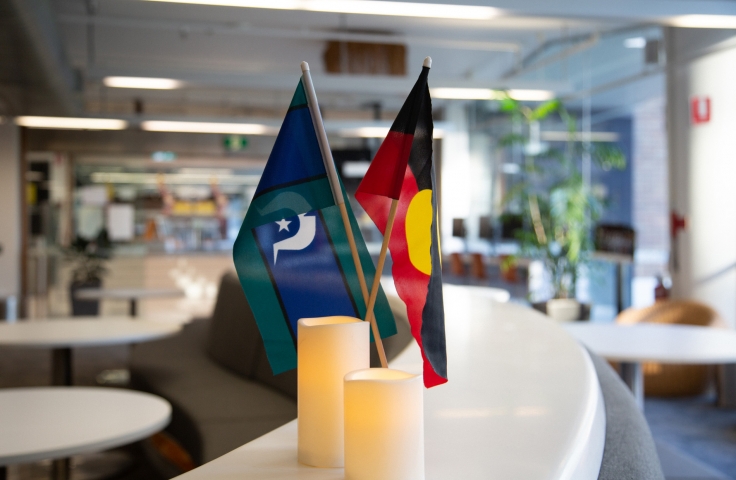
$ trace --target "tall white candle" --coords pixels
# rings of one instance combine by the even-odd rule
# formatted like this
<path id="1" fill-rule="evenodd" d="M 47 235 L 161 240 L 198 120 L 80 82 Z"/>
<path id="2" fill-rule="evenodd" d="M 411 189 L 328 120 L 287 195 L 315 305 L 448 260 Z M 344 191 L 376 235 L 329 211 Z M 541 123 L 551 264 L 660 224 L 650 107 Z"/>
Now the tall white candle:
<path id="1" fill-rule="evenodd" d="M 343 398 L 344 376 L 351 371 L 368 368 L 370 364 L 369 350 L 370 346 L 369 323 L 352 317 L 335 316 L 303 319 L 298 321 L 298 462 L 317 467 L 342 467 L 344 463 L 344 427 Z"/>
<path id="2" fill-rule="evenodd" d="M 423 385 L 421 375 L 413 375 L 402 371 L 389 369 L 367 369 L 349 373 L 345 378 L 345 480 L 424 480 Z"/>

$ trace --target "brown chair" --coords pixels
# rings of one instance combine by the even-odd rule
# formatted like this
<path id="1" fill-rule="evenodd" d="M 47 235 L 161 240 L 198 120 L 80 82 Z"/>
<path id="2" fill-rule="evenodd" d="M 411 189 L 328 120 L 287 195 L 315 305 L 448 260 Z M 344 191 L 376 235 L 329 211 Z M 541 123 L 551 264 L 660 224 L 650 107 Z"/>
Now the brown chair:
<path id="1" fill-rule="evenodd" d="M 483 255 L 479 253 L 471 253 L 471 277 L 482 280 L 489 278 L 486 272 L 486 268 Z"/>
<path id="2" fill-rule="evenodd" d="M 464 260 L 460 253 L 451 253 L 449 257 L 450 263 L 450 271 L 452 275 L 459 276 L 466 276 L 466 268 Z"/>
<path id="3" fill-rule="evenodd" d="M 702 394 L 712 385 L 715 378 L 715 367 L 710 365 L 665 364 L 647 362 L 643 363 L 645 395 L 662 397 L 689 396 Z M 630 308 L 620 313 L 616 319 L 616 323 L 621 324 L 652 323 L 690 325 L 706 327 L 727 328 L 726 322 L 713 309 L 701 303 L 687 300 L 669 300 L 658 302 L 649 307 L 638 309 Z"/>

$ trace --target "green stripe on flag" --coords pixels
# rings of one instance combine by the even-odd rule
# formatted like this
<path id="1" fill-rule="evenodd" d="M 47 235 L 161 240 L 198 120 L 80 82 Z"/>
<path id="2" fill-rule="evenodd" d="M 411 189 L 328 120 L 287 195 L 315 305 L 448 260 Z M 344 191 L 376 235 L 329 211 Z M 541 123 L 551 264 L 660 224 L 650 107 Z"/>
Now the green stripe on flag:
<path id="1" fill-rule="evenodd" d="M 350 291 L 358 308 L 360 317 L 364 319 L 367 307 L 364 301 L 358 278 L 341 215 L 338 206 L 323 208 L 322 213 L 328 228 L 341 265 L 346 277 Z M 370 255 L 362 239 L 363 238 L 356 220 L 348 203 L 346 202 L 347 209 L 361 262 L 369 292 L 375 275 L 375 268 Z M 382 288 L 380 288 L 374 309 L 381 337 L 386 338 L 397 333 L 394 318 L 387 299 Z M 373 336 L 371 331 L 371 340 Z"/>
<path id="2" fill-rule="evenodd" d="M 308 103 L 302 80 L 300 80 L 293 97 L 289 108 L 295 107 L 308 104 Z"/>
<path id="3" fill-rule="evenodd" d="M 244 292 L 253 312 L 261 334 L 269 361 L 274 375 L 296 368 L 297 364 L 297 357 L 296 350 L 288 323 L 280 307 L 280 302 L 271 280 L 252 232 L 242 230 L 232 250 L 239 252 L 234 257 L 235 264 Z M 247 275 L 247 289 L 246 279 L 241 276 L 241 272 Z"/>
<path id="4" fill-rule="evenodd" d="M 270 222 L 275 222 L 289 217 L 334 205 L 334 198 L 331 192 L 329 181 L 326 177 L 278 189 L 261 195 L 254 199 L 249 208 L 241 228 L 251 229 Z"/>

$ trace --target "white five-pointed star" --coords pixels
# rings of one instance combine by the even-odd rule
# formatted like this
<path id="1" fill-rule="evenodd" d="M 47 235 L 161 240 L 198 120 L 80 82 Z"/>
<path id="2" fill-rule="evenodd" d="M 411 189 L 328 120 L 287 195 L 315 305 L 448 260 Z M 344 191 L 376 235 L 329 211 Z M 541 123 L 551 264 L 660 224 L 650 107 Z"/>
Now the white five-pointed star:
<path id="1" fill-rule="evenodd" d="M 279 232 L 285 229 L 285 230 L 289 231 L 288 225 L 292 222 L 284 219 L 280 220 L 282 221 L 276 221 L 275 224 L 276 222 L 279 226 Z"/>

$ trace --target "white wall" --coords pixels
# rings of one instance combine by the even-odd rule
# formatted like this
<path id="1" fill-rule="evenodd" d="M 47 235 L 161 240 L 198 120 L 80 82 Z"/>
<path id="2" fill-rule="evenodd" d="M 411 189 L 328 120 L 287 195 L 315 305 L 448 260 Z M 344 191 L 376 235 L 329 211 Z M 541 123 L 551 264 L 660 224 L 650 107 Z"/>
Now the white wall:
<path id="1" fill-rule="evenodd" d="M 464 250 L 464 244 L 460 239 L 452 237 L 452 218 L 463 218 L 467 219 L 471 211 L 472 191 L 470 187 L 473 183 L 473 178 L 470 151 L 470 140 L 467 125 L 467 115 L 464 102 L 450 102 L 446 111 L 446 120 L 448 124 L 452 125 L 452 129 L 444 134 L 442 142 L 442 171 L 441 175 L 442 187 L 441 217 L 442 221 L 441 230 L 442 236 L 441 240 L 442 250 L 445 254 Z"/>
<path id="2" fill-rule="evenodd" d="M 20 291 L 21 218 L 20 167 L 20 152 L 19 129 L 14 125 L 7 123 L 0 123 L 0 244 L 3 248 L 0 258 L 0 296 L 11 295 L 18 295 Z"/>
<path id="3" fill-rule="evenodd" d="M 736 31 L 731 38 L 724 40 L 724 32 L 681 29 L 672 29 L 668 34 L 668 120 L 670 143 L 670 205 L 673 210 L 687 217 L 687 229 L 679 234 L 677 243 L 672 246 L 680 267 L 673 272 L 673 292 L 676 297 L 700 300 L 716 309 L 732 326 L 736 326 L 736 67 Z M 711 97 L 711 120 L 704 124 L 690 124 L 689 100 L 694 95 Z"/>

